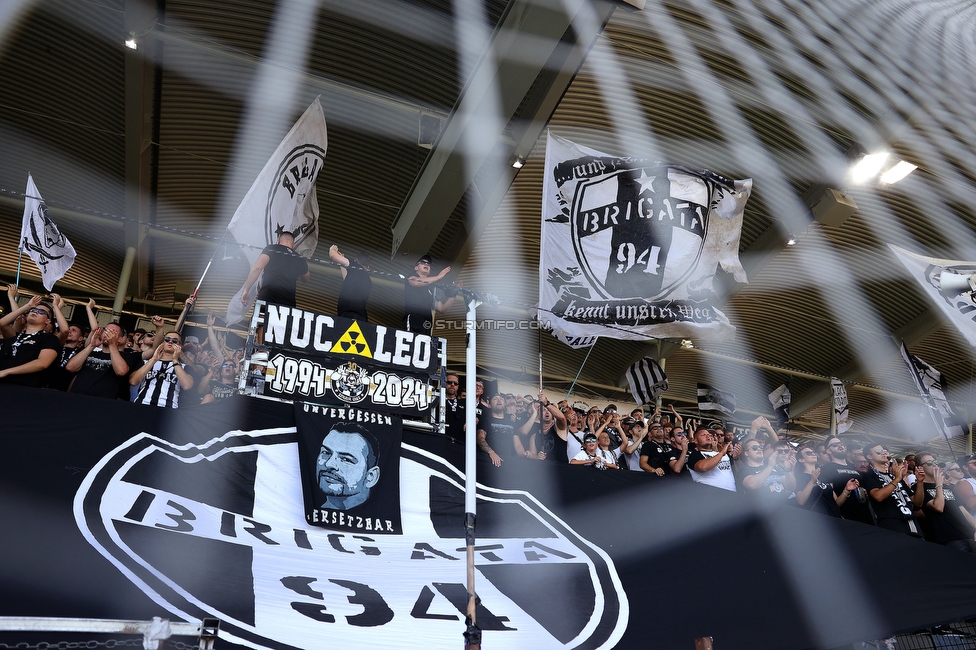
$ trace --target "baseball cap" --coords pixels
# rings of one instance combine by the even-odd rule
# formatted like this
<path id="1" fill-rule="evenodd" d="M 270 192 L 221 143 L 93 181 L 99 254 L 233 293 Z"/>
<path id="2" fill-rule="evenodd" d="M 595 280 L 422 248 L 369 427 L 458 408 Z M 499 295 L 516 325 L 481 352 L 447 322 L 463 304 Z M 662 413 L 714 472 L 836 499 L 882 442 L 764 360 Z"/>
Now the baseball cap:
<path id="1" fill-rule="evenodd" d="M 587 433 L 589 434 L 585 434 L 583 440 L 584 442 L 597 441 L 597 439 L 596 435 L 592 433 Z"/>
<path id="2" fill-rule="evenodd" d="M 417 264 L 418 264 L 425 261 L 430 265 L 433 261 L 432 256 L 424 254 L 426 255 L 421 256 L 416 263 Z"/>
<path id="3" fill-rule="evenodd" d="M 200 341 L 198 337 L 194 336 L 190 335 L 192 336 L 188 336 L 184 337 L 184 345 L 190 343 L 192 343 L 198 345 L 200 344 Z"/>
<path id="4" fill-rule="evenodd" d="M 646 426 L 644 421 L 642 420 L 634 420 L 632 425 L 630 426 L 635 427 L 639 427 L 643 428 Z"/>
<path id="5" fill-rule="evenodd" d="M 635 418 L 628 416 L 621 420 L 621 424 L 626 425 L 632 425 L 636 422 Z M 640 422 L 643 423 L 643 421 Z"/>

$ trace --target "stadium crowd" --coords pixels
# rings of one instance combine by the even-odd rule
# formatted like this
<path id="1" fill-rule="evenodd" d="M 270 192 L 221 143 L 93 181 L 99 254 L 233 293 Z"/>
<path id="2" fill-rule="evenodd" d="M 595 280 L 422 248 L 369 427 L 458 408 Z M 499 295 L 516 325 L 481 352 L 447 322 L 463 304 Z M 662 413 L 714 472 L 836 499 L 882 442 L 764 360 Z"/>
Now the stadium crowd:
<path id="1" fill-rule="evenodd" d="M 506 394 L 484 395 L 485 381 L 476 382 L 478 448 L 496 467 L 514 457 L 570 464 L 587 470 L 635 470 L 661 481 L 693 481 L 717 488 L 751 495 L 769 505 L 792 506 L 885 528 L 970 553 L 976 553 L 976 454 L 944 463 L 930 450 L 895 458 L 882 444 L 871 441 L 848 449 L 848 439 L 832 436 L 819 443 L 793 443 L 780 437 L 776 429 L 764 416 L 752 421 L 748 431 L 737 435 L 718 421 L 707 422 L 680 415 L 672 404 L 665 414 L 659 409 L 646 416 L 641 408 L 624 416 L 613 403 L 602 409 L 550 401 L 543 392 L 536 397 Z M 447 435 L 464 440 L 465 411 L 457 374 L 447 373 Z"/>
<path id="2" fill-rule="evenodd" d="M 570 464 L 583 470 L 639 471 L 653 481 L 693 481 L 721 489 L 754 495 L 767 503 L 800 508 L 881 527 L 976 554 L 976 454 L 945 463 L 928 450 L 895 459 L 882 444 L 873 442 L 849 450 L 847 440 L 833 436 L 819 443 L 792 443 L 781 438 L 766 417 L 756 418 L 746 433 L 737 435 L 718 421 L 708 422 L 680 415 L 674 406 L 648 414 L 639 408 L 623 415 L 613 403 L 603 409 L 550 401 L 546 395 L 486 394 L 484 380 L 476 382 L 477 449 L 496 467 L 513 458 Z M 7 287 L 10 309 L 0 320 L 0 381 L 168 408 L 206 404 L 238 393 L 244 349 L 230 349 L 215 328 L 216 315 L 208 314 L 205 342 L 153 316 L 154 331 L 127 331 L 117 320 L 100 327 L 93 299 L 84 305 L 88 325 L 69 324 L 63 314 L 65 302 L 57 293 L 46 303 L 37 295 L 19 305 L 17 286 Z M 458 441 L 464 442 L 465 408 L 458 375 L 446 373 L 446 434 Z M 260 353 L 252 356 L 252 371 L 261 374 Z M 182 323 L 194 300 L 189 298 L 177 323 Z M 429 268 L 429 262 L 422 258 L 417 267 Z"/>

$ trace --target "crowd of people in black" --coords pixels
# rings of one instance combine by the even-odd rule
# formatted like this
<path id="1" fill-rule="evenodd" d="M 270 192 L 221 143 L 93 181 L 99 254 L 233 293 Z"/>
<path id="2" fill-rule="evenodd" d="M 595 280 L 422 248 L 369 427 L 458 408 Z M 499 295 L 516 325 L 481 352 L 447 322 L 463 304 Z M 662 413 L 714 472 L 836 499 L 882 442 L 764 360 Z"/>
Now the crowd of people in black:
<path id="1" fill-rule="evenodd" d="M 784 441 L 766 418 L 755 418 L 747 434 L 738 436 L 719 423 L 681 416 L 674 407 L 647 415 L 639 408 L 628 414 L 618 413 L 617 406 L 581 408 L 566 401 L 552 402 L 544 395 L 485 394 L 485 381 L 476 382 L 476 439 L 478 448 L 496 467 L 513 458 L 563 463 L 598 470 L 625 470 L 649 474 L 653 480 L 689 480 L 727 490 L 754 494 L 769 504 L 789 505 L 882 527 L 969 552 L 976 552 L 976 455 L 944 464 L 929 450 L 894 459 L 881 444 L 868 443 L 859 449 L 848 449 L 846 440 L 833 436 L 818 444 Z M 68 323 L 63 314 L 65 301 L 55 293 L 47 303 L 38 295 L 19 305 L 17 286 L 8 286 L 9 312 L 0 319 L 0 381 L 171 408 L 214 402 L 238 393 L 244 349 L 229 349 L 214 327 L 216 316 L 208 314 L 206 341 L 184 334 L 153 316 L 154 331 L 128 331 L 117 321 L 99 327 L 94 300 L 86 303 L 87 326 Z M 259 273 L 272 274 L 257 297 L 294 306 L 296 281 L 309 278 L 307 264 L 293 252 L 294 238 L 283 232 L 277 244 L 267 247 L 253 267 L 241 296 L 244 303 Z M 447 310 L 455 296 L 434 291 L 451 267 L 430 275 L 431 258 L 423 256 L 414 267 L 415 274 L 405 280 L 405 329 L 429 334 L 431 312 Z M 342 270 L 341 316 L 365 319 L 369 285 L 369 256 L 347 259 L 334 245 L 329 254 Z M 446 433 L 460 442 L 464 440 L 465 408 L 457 374 L 446 374 Z M 262 371 L 258 354 L 250 358 L 257 374 Z M 195 302 L 189 298 L 178 323 Z"/>
<path id="2" fill-rule="evenodd" d="M 19 306 L 17 299 L 20 290 L 11 284 L 7 290 L 10 309 L 0 320 L 0 382 L 55 389 L 72 393 L 112 399 L 122 399 L 148 405 L 172 408 L 209 402 L 225 398 L 237 392 L 239 371 L 244 354 L 244 349 L 230 350 L 214 328 L 216 317 L 211 312 L 207 319 L 207 337 L 203 345 L 196 336 L 185 336 L 157 316 L 152 318 L 154 331 L 139 329 L 129 332 L 116 320 L 100 327 L 96 316 L 97 306 L 92 299 L 85 306 L 87 324 L 68 323 L 63 314 L 66 302 L 56 293 L 48 303 L 36 295 Z M 192 298 L 187 301 L 184 313 L 195 304 Z"/>
<path id="3" fill-rule="evenodd" d="M 624 415 L 611 403 L 603 409 L 550 401 L 546 395 L 484 394 L 485 381 L 476 382 L 476 439 L 478 448 L 496 467 L 515 457 L 568 464 L 600 470 L 631 470 L 650 475 L 649 480 L 692 481 L 727 490 L 751 494 L 768 505 L 792 506 L 891 530 L 976 554 L 976 454 L 944 463 L 931 451 L 920 451 L 896 459 L 882 444 L 871 442 L 848 449 L 848 439 L 832 436 L 819 443 L 794 443 L 782 438 L 765 416 L 754 419 L 747 433 L 736 435 L 719 421 L 707 422 L 680 415 L 673 405 L 663 414 L 660 409 L 646 415 L 641 408 Z M 465 409 L 457 374 L 446 374 L 447 406 L 445 416 L 448 436 L 464 441 Z"/>

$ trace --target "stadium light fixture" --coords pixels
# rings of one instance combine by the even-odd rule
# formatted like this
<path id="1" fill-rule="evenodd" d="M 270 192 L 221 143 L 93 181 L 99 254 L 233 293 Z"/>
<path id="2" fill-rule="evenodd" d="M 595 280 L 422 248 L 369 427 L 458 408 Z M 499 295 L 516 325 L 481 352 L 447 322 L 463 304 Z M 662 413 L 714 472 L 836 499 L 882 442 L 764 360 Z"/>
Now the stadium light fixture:
<path id="1" fill-rule="evenodd" d="M 130 33 L 129 38 L 124 41 L 124 45 L 128 48 L 134 50 L 138 50 L 138 43 L 136 37 L 134 33 Z"/>
<path id="2" fill-rule="evenodd" d="M 900 161 L 881 175 L 879 180 L 883 183 L 888 184 L 892 184 L 898 182 L 917 169 L 917 166 L 903 160 Z"/>
<path id="3" fill-rule="evenodd" d="M 884 164 L 888 157 L 889 153 L 879 153 L 877 154 L 867 154 L 851 168 L 851 178 L 854 183 L 863 183 L 873 178 L 879 174 Z"/>

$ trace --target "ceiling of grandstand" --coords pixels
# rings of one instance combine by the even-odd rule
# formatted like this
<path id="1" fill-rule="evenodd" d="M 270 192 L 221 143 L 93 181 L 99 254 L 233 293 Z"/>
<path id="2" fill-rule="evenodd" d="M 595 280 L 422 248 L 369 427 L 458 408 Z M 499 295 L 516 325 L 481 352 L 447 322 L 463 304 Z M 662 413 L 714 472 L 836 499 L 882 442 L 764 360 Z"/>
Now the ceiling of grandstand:
<path id="1" fill-rule="evenodd" d="M 540 348 L 551 394 L 566 389 L 578 372 L 581 394 L 621 399 L 624 368 L 645 354 L 665 357 L 671 387 L 665 399 L 694 404 L 696 379 L 733 392 L 745 417 L 771 411 L 765 395 L 792 376 L 793 416 L 801 428 L 816 430 L 829 424 L 828 377 L 846 380 L 855 430 L 904 439 L 927 438 L 933 430 L 896 348 L 898 340 L 945 374 L 956 407 L 974 419 L 974 352 L 907 275 L 886 244 L 938 257 L 976 261 L 974 68 L 976 6 L 963 0 L 647 0 L 643 8 L 602 0 L 232 0 L 13 0 L 0 8 L 0 280 L 14 279 L 25 183 L 29 171 L 79 257 L 58 288 L 64 295 L 112 305 L 128 246 L 136 249 L 125 309 L 146 313 L 171 313 L 217 251 L 201 291 L 196 323 L 210 308 L 221 312 L 246 275 L 248 265 L 231 240 L 216 246 L 237 205 L 285 132 L 316 96 L 320 96 L 329 128 L 327 163 L 317 183 L 321 232 L 310 284 L 300 288 L 298 304 L 331 313 L 338 293 L 339 271 L 326 263 L 332 242 L 347 252 L 370 250 L 375 271 L 406 274 L 420 254 L 429 252 L 468 287 L 493 292 L 503 303 L 479 313 L 518 321 L 538 298 L 541 194 L 547 130 L 603 152 L 678 162 L 753 181 L 739 248 L 749 284 L 722 283 L 719 304 L 738 331 L 734 342 L 600 340 L 588 356 L 534 330 L 479 332 L 479 364 L 486 372 L 531 383 L 538 380 Z M 897 184 L 853 183 L 848 170 L 862 155 L 882 150 L 919 168 Z M 402 281 L 377 276 L 369 308 L 373 320 L 395 326 L 402 310 Z M 858 210 L 839 224 L 815 219 L 811 210 L 830 188 L 847 194 Z M 464 352 L 461 332 L 448 332 L 452 363 L 460 367 Z M 27 260 L 22 287 L 39 290 L 37 270 Z M 458 306 L 446 318 L 464 318 Z"/>

